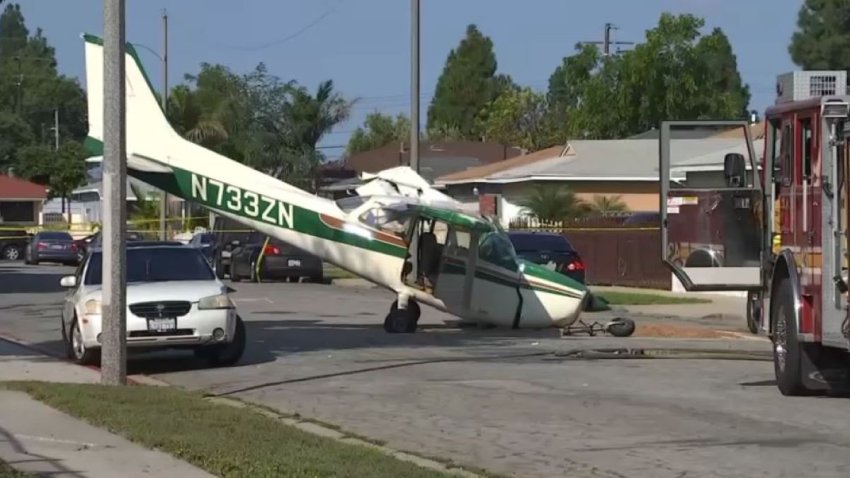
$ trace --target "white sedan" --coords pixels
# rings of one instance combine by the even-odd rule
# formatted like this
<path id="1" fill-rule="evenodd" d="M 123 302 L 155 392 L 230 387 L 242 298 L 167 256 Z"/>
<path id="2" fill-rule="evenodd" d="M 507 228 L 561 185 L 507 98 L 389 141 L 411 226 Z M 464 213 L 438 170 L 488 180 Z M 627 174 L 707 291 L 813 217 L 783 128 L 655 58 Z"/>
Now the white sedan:
<path id="1" fill-rule="evenodd" d="M 129 242 L 126 248 L 127 279 L 126 296 L 126 340 L 128 349 L 192 348 L 198 358 L 203 358 L 213 365 L 234 365 L 240 360 L 245 347 L 246 336 L 244 324 L 229 296 L 230 289 L 217 278 L 200 250 L 172 242 Z M 62 314 L 62 336 L 68 358 L 80 364 L 92 364 L 98 361 L 102 342 L 102 250 L 98 247 L 91 249 L 74 275 L 62 277 L 60 284 L 68 289 Z"/>

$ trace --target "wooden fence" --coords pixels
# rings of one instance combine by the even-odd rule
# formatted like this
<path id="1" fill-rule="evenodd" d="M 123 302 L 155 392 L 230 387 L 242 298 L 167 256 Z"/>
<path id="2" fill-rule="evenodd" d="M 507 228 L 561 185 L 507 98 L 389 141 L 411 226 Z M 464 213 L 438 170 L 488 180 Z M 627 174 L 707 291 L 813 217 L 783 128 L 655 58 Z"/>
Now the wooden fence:
<path id="1" fill-rule="evenodd" d="M 670 270 L 662 263 L 660 227 L 657 220 L 638 223 L 631 222 L 624 224 L 626 217 L 590 217 L 567 222 L 551 223 L 543 223 L 530 219 L 511 221 L 510 230 L 523 230 L 556 232 L 565 236 L 581 256 L 586 266 L 586 280 L 589 285 L 603 285 L 635 287 L 670 290 L 672 286 L 672 278 Z"/>

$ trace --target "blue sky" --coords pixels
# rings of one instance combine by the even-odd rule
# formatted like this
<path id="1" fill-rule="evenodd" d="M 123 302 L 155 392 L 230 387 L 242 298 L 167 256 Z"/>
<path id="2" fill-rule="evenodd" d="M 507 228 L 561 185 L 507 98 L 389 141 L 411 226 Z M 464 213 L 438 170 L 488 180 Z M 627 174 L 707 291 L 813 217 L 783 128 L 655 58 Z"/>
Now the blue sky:
<path id="1" fill-rule="evenodd" d="M 285 79 L 294 79 L 312 89 L 323 79 L 332 78 L 341 92 L 350 97 L 361 97 L 349 122 L 340 126 L 321 143 L 325 146 L 344 145 L 350 133 L 370 111 L 408 112 L 410 107 L 410 2 L 406 0 L 153 0 L 126 0 L 127 40 L 161 51 L 161 12 L 164 7 L 169 15 L 169 84 L 182 83 L 184 73 L 196 73 L 201 62 L 221 63 L 240 73 L 249 71 L 262 60 L 271 72 Z M 802 0 L 596 0 L 589 2 L 565 0 L 421 0 L 421 112 L 423 118 L 448 51 L 457 45 L 471 22 L 493 39 L 500 72 L 511 74 L 518 83 L 544 90 L 550 74 L 578 41 L 601 40 L 605 22 L 616 24 L 615 40 L 640 42 L 662 12 L 693 13 L 706 19 L 706 31 L 716 26 L 725 30 L 737 55 L 739 70 L 752 91 L 751 109 L 762 110 L 773 101 L 775 76 L 795 68 L 786 52 Z M 102 34 L 102 0 L 18 0 L 31 31 L 40 26 L 57 52 L 61 72 L 83 80 L 83 50 L 80 32 Z M 152 53 L 139 51 L 157 87 L 161 78 L 160 62 Z M 325 149 L 329 157 L 337 157 L 343 149 Z"/>

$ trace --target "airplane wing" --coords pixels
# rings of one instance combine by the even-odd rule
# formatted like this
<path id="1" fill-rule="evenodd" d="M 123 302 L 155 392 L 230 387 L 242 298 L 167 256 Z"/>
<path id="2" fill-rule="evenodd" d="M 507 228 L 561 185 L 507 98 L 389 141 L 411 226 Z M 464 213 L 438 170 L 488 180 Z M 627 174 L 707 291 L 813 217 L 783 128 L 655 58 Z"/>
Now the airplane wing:
<path id="1" fill-rule="evenodd" d="M 363 185 L 354 189 L 359 196 L 380 196 L 399 197 L 415 199 L 422 204 L 432 204 L 460 210 L 465 210 L 464 204 L 432 187 L 428 182 L 408 166 L 400 166 L 381 171 L 377 173 L 362 173 L 361 178 L 367 182 Z"/>

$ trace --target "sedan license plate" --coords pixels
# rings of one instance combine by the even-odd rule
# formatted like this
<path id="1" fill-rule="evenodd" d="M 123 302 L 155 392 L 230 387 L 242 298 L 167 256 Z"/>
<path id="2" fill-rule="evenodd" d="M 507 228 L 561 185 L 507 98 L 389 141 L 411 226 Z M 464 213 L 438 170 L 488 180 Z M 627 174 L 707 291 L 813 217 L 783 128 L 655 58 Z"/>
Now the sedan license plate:
<path id="1" fill-rule="evenodd" d="M 293 267 L 300 267 L 301 265 L 301 261 L 299 260 L 292 259 L 288 260 L 288 266 Z"/>
<path id="2" fill-rule="evenodd" d="M 50 246 L 51 248 L 52 249 L 57 250 L 61 250 L 65 249 L 65 246 L 62 244 L 54 244 Z"/>
<path id="3" fill-rule="evenodd" d="M 153 332 L 157 332 L 159 333 L 172 331 L 176 329 L 176 318 L 157 318 L 153 319 L 148 319 L 148 330 Z"/>

